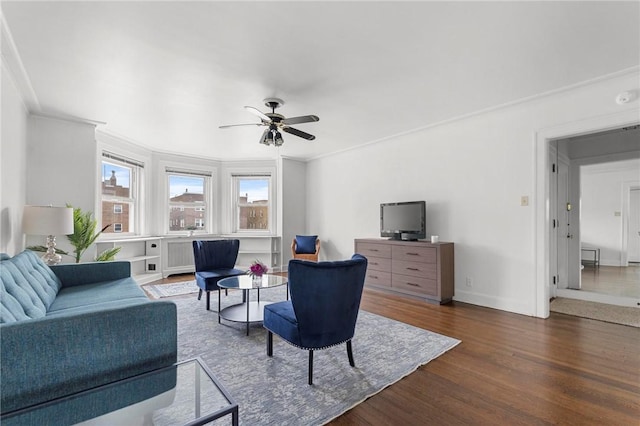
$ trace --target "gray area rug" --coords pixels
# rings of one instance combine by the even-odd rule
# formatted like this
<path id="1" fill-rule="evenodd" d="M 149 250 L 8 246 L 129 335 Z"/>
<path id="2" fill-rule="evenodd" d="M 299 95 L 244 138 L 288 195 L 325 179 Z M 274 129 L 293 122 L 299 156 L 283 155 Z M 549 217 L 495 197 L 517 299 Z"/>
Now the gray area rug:
<path id="1" fill-rule="evenodd" d="M 156 299 L 188 294 L 199 292 L 199 288 L 194 280 L 189 281 L 172 283 L 168 284 L 161 284 L 157 285 L 151 284 L 141 286 L 146 293 L 151 297 Z"/>
<path id="2" fill-rule="evenodd" d="M 550 311 L 580 317 L 608 322 L 635 327 L 640 327 L 640 308 L 628 307 L 606 304 L 567 298 L 556 298 L 550 304 Z"/>
<path id="3" fill-rule="evenodd" d="M 245 325 L 224 321 L 219 325 L 216 311 L 206 311 L 204 299 L 199 302 L 196 295 L 173 298 L 178 308 L 178 359 L 183 360 L 199 356 L 239 403 L 240 425 L 315 425 L 324 424 L 456 346 L 461 341 L 363 311 L 359 314 L 356 332 L 352 343 L 356 368 L 350 367 L 345 344 L 314 353 L 314 386 L 307 385 L 308 352 L 290 345 L 274 335 L 274 354 L 272 358 L 266 357 L 266 331 L 261 324 L 253 324 L 247 337 Z M 285 287 L 261 290 L 261 300 L 285 300 Z M 241 300 L 240 292 L 234 291 L 222 297 L 222 308 Z M 251 299 L 255 300 L 256 292 L 252 292 Z M 212 301 L 212 309 L 218 303 Z M 221 425 L 229 423 L 227 418 Z"/>

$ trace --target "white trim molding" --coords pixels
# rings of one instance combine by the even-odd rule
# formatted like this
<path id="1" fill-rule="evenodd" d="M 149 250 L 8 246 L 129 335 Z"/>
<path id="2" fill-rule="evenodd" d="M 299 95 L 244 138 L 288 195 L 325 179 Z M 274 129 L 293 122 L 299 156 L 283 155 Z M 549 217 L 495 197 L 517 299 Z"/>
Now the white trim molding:
<path id="1" fill-rule="evenodd" d="M 1 55 L 3 67 L 6 69 L 13 80 L 21 95 L 24 103 L 29 112 L 38 112 L 42 110 L 38 99 L 29 77 L 27 73 L 16 46 L 10 29 L 0 9 L 1 47 Z"/>

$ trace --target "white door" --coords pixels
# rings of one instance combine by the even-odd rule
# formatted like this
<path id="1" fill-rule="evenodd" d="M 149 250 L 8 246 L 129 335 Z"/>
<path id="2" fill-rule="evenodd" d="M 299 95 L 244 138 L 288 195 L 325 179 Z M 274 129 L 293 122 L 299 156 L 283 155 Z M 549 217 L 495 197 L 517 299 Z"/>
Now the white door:
<path id="1" fill-rule="evenodd" d="M 569 199 L 569 165 L 559 160 L 557 164 L 558 169 L 557 178 L 557 218 L 558 222 L 557 241 L 557 252 L 558 288 L 565 289 L 569 287 L 569 240 L 571 237 Z"/>
<path id="2" fill-rule="evenodd" d="M 551 164 L 550 177 L 549 211 L 550 213 L 549 236 L 549 294 L 550 298 L 555 298 L 557 294 L 558 259 L 557 258 L 558 236 L 558 223 L 557 206 L 558 202 L 557 195 L 557 154 L 556 143 L 555 141 L 550 145 L 549 160 L 549 164 Z"/>
<path id="3" fill-rule="evenodd" d="M 633 188 L 630 192 L 629 217 L 627 256 L 629 262 L 640 262 L 640 188 Z"/>

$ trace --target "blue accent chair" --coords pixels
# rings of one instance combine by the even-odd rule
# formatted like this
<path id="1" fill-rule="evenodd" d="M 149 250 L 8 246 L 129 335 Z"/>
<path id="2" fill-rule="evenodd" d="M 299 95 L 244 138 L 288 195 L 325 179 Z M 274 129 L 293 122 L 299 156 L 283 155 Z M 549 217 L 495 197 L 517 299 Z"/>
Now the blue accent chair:
<path id="1" fill-rule="evenodd" d="M 313 385 L 313 351 L 345 343 L 350 366 L 355 367 L 353 357 L 351 341 L 353 337 L 363 289 L 367 265 L 367 258 L 355 253 L 350 260 L 323 262 L 318 263 L 294 259 L 289 262 L 288 273 L 291 300 L 270 304 L 264 307 L 264 327 L 268 330 L 267 343 L 267 356 L 273 356 L 273 333 L 277 334 L 290 344 L 309 351 L 308 383 Z"/>
<path id="2" fill-rule="evenodd" d="M 238 256 L 240 240 L 236 239 L 231 240 L 196 240 L 192 242 L 193 246 L 196 282 L 199 288 L 198 300 L 200 300 L 203 292 L 206 292 L 206 309 L 210 311 L 210 291 L 218 290 L 218 312 L 220 312 L 220 288 L 217 284 L 221 279 L 233 276 L 244 275 L 246 271 L 234 268 Z"/>

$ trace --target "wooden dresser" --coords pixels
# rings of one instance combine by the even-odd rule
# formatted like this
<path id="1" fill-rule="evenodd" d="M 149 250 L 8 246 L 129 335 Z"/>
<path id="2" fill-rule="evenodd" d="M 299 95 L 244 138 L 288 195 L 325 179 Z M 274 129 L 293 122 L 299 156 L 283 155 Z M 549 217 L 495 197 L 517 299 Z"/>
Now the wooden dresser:
<path id="1" fill-rule="evenodd" d="M 404 241 L 381 239 L 355 239 L 355 252 L 365 256 L 368 260 L 368 265 L 365 285 L 372 288 L 420 298 L 430 302 L 443 304 L 451 301 L 454 294 L 454 244 L 449 242 L 432 243 L 425 241 Z"/>

